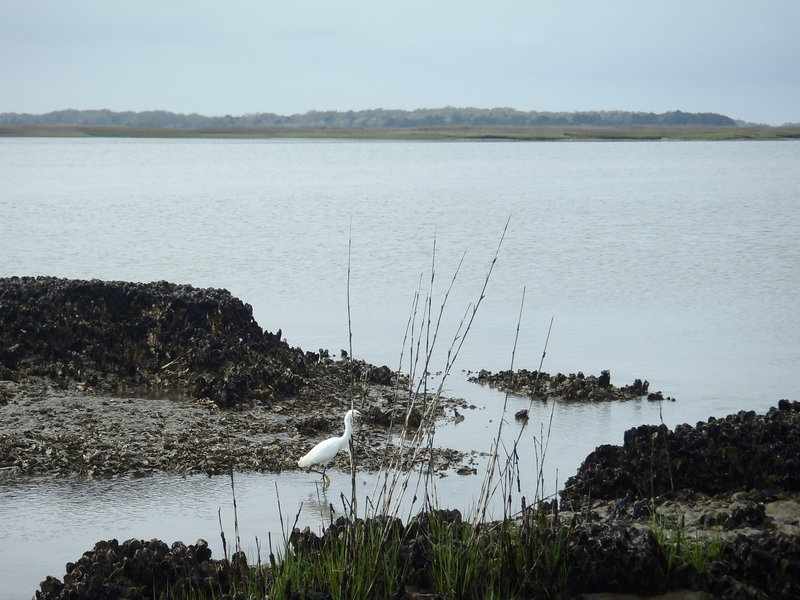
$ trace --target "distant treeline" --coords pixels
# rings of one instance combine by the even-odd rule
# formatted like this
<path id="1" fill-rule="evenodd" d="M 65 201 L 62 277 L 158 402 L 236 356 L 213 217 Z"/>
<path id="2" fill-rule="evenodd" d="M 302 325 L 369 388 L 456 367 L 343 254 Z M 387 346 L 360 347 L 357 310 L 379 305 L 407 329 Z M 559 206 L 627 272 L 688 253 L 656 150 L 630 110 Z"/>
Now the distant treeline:
<path id="1" fill-rule="evenodd" d="M 249 114 L 241 116 L 207 116 L 196 114 L 182 114 L 165 111 L 115 112 L 108 110 L 61 110 L 38 115 L 17 113 L 0 113 L 0 124 L 23 125 L 175 128 L 179 129 L 272 127 L 390 128 L 482 127 L 491 126 L 514 127 L 558 127 L 565 126 L 598 127 L 651 126 L 736 126 L 737 122 L 726 116 L 714 113 L 689 113 L 678 111 L 656 113 L 616 111 L 556 112 L 522 111 L 510 108 L 494 108 L 490 109 L 446 107 L 437 109 L 398 110 L 378 109 L 355 111 L 315 111 L 287 116 L 270 113 Z"/>

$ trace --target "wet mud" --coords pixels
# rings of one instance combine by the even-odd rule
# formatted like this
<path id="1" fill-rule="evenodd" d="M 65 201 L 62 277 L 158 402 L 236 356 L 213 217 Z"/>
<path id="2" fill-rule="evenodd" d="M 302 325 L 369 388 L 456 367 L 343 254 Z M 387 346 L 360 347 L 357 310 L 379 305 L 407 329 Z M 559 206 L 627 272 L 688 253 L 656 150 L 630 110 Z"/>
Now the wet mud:
<path id="1" fill-rule="evenodd" d="M 198 288 L 164 282 L 142 283 L 70 280 L 48 277 L 0 279 L 0 475 L 74 475 L 94 477 L 143 476 L 155 473 L 216 474 L 237 471 L 279 471 L 298 468 L 295 461 L 320 440 L 342 434 L 344 413 L 353 406 L 362 412 L 355 434 L 358 469 L 377 470 L 403 433 L 408 434 L 420 425 L 420 408 L 410 401 L 405 380 L 387 368 L 348 358 L 335 361 L 325 349 L 310 353 L 288 345 L 278 332 L 263 331 L 252 317 L 252 308 L 224 290 Z M 421 461 L 431 454 L 437 471 L 461 467 L 465 456 L 448 448 L 434 448 L 416 458 Z M 343 452 L 331 464 L 349 470 L 349 457 Z M 442 399 L 438 417 L 445 418 L 448 400 Z"/>

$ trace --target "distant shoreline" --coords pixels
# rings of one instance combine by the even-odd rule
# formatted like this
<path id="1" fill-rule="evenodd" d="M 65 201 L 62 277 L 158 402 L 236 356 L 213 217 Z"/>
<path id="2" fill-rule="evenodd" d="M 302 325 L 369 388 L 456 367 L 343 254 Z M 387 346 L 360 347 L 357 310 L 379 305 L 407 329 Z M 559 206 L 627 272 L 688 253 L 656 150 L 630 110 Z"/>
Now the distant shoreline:
<path id="1" fill-rule="evenodd" d="M 634 141 L 678 140 L 692 141 L 800 139 L 800 126 L 745 126 L 741 127 L 719 126 L 552 126 L 520 126 L 383 128 L 353 127 L 343 128 L 286 126 L 256 127 L 163 128 L 157 127 L 19 125 L 0 125 L 0 137 L 43 137 L 160 138 L 277 139 L 284 138 L 307 139 L 320 139 L 436 141 L 441 140 L 468 141 L 562 141 L 579 140 Z"/>

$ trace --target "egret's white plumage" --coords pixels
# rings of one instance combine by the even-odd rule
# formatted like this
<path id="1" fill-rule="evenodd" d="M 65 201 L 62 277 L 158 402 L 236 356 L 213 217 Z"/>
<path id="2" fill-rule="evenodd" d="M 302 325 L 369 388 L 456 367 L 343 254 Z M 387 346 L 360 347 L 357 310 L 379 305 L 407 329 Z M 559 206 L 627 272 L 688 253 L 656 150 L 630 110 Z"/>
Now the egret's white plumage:
<path id="1" fill-rule="evenodd" d="M 306 468 L 315 465 L 322 465 L 323 469 L 322 474 L 325 479 L 326 476 L 324 472 L 329 462 L 335 457 L 337 453 L 343 449 L 349 449 L 349 442 L 352 432 L 352 425 L 353 417 L 361 414 L 358 410 L 352 409 L 347 411 L 344 418 L 345 430 L 343 436 L 330 438 L 323 441 L 314 446 L 306 455 L 299 459 L 297 464 L 302 468 Z"/>

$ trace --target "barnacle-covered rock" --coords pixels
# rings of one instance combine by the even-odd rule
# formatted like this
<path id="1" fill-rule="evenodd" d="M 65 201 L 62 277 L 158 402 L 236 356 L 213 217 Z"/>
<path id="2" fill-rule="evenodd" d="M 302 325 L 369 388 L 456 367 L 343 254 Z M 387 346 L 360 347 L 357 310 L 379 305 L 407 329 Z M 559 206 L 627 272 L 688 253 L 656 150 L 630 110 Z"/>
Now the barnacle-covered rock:
<path id="1" fill-rule="evenodd" d="M 590 401 L 623 400 L 637 398 L 647 395 L 650 383 L 637 378 L 632 384 L 619 387 L 612 385 L 610 370 L 603 370 L 599 376 L 586 375 L 581 371 L 567 375 L 560 373 L 551 375 L 543 371 L 520 369 L 516 371 L 505 370 L 496 373 L 486 370 L 480 370 L 477 374 L 469 376 L 470 381 L 491 386 L 503 391 L 529 396 L 534 399 L 540 400 L 557 399 L 561 400 Z"/>
<path id="2" fill-rule="evenodd" d="M 242 552 L 235 553 L 231 560 L 214 560 L 207 542 L 201 539 L 189 547 L 179 541 L 169 546 L 158 538 L 149 541 L 130 539 L 120 544 L 116 539 L 98 542 L 76 562 L 67 564 L 63 583 L 50 575 L 41 584 L 35 596 L 36 600 L 86 600 L 139 599 L 165 597 L 192 597 L 226 593 L 243 580 L 248 571 L 247 559 Z M 248 581 L 258 581 L 249 576 Z"/>
<path id="3" fill-rule="evenodd" d="M 684 423 L 671 431 L 664 425 L 644 425 L 625 431 L 623 446 L 603 445 L 598 447 L 584 461 L 577 474 L 567 480 L 561 499 L 568 506 L 579 506 L 588 499 L 613 499 L 623 497 L 631 491 L 648 498 L 687 489 L 708 494 L 753 489 L 800 490 L 800 402 L 781 401 L 764 415 L 745 410 L 721 419 L 712 418 L 693 427 Z M 758 520 L 757 508 L 749 514 L 736 515 L 738 519 Z"/>
<path id="4" fill-rule="evenodd" d="M 48 376 L 65 386 L 71 382 L 87 387 L 115 391 L 130 389 L 182 389 L 199 398 L 208 398 L 221 407 L 231 407 L 253 399 L 268 401 L 276 396 L 296 393 L 307 381 L 311 362 L 302 350 L 290 347 L 276 334 L 263 331 L 253 318 L 252 308 L 222 289 L 202 289 L 165 282 L 143 283 L 73 280 L 50 277 L 0 277 L 0 365 L 11 374 Z"/>

